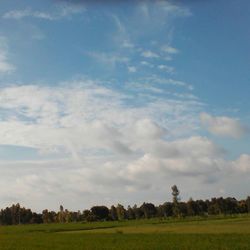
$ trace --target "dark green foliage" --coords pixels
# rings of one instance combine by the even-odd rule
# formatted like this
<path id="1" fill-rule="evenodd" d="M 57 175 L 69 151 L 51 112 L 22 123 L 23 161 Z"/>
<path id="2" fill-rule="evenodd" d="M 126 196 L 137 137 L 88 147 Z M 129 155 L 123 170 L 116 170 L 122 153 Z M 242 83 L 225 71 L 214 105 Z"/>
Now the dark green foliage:
<path id="1" fill-rule="evenodd" d="M 123 220 L 127 218 L 126 211 L 124 207 L 120 204 L 118 204 L 116 208 L 118 220 Z"/>
<path id="2" fill-rule="evenodd" d="M 178 217 L 182 216 L 181 215 L 179 203 L 179 193 L 180 193 L 176 185 L 175 185 L 171 187 L 172 191 L 173 201 L 173 216 Z"/>
<path id="3" fill-rule="evenodd" d="M 248 196 L 246 200 L 246 202 L 247 212 L 250 213 L 250 196 Z"/>
<path id="4" fill-rule="evenodd" d="M 127 214 L 127 218 L 130 220 L 137 218 L 135 216 L 134 210 L 129 206 L 128 205 Z"/>
<path id="5" fill-rule="evenodd" d="M 139 219 L 142 218 L 143 215 L 143 211 L 139 208 L 138 208 L 136 204 L 135 204 L 132 209 L 133 209 L 134 215 L 135 215 L 135 219 Z"/>
<path id="6" fill-rule="evenodd" d="M 116 209 L 114 205 L 112 205 L 110 209 L 110 216 L 112 220 L 117 220 L 118 218 Z"/>
<path id="7" fill-rule="evenodd" d="M 157 211 L 154 205 L 155 204 L 150 203 L 146 203 L 144 202 L 142 206 L 140 208 L 143 212 L 143 217 L 147 219 L 150 218 L 155 217 L 157 213 Z"/>
<path id="8" fill-rule="evenodd" d="M 7 208 L 1 210 L 0 213 L 0 224 L 5 225 L 10 225 L 25 224 L 38 223 L 38 224 L 43 222 L 42 216 L 43 215 L 32 212 L 30 209 L 27 209 L 23 207 L 22 208 L 18 202 L 16 205 L 14 204 L 10 207 L 5 207 Z"/>
<path id="9" fill-rule="evenodd" d="M 107 220 L 109 216 L 109 209 L 105 206 L 95 206 L 91 208 L 91 211 L 94 216 L 97 220 Z"/>

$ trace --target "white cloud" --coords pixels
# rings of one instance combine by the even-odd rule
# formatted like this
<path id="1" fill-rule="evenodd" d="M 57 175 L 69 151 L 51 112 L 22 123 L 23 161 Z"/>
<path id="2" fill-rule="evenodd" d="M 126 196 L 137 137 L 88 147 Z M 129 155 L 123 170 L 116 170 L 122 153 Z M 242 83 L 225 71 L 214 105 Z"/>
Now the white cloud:
<path id="1" fill-rule="evenodd" d="M 56 8 L 58 8 L 58 12 L 59 12 L 58 16 L 63 17 L 68 17 L 73 15 L 80 14 L 86 11 L 86 8 L 82 5 L 65 4 L 61 4 Z"/>
<path id="2" fill-rule="evenodd" d="M 126 64 L 131 60 L 128 57 L 117 54 L 113 54 L 102 52 L 88 52 L 87 54 L 91 57 L 95 59 L 96 61 L 105 65 L 109 67 L 113 68 L 118 64 Z"/>
<path id="3" fill-rule="evenodd" d="M 149 121 L 143 120 L 138 123 L 144 130 L 139 129 L 136 140 L 138 146 L 142 151 L 142 155 L 117 159 L 109 156 L 101 157 L 91 155 L 82 157 L 77 161 L 70 159 L 39 161 L 22 161 L 0 162 L 0 173 L 3 179 L 0 185 L 0 197 L 7 206 L 9 202 L 20 202 L 37 209 L 43 209 L 45 199 L 50 209 L 55 209 L 61 204 L 68 208 L 77 209 L 89 208 L 97 202 L 107 205 L 123 202 L 127 205 L 133 202 L 141 203 L 145 199 L 149 201 L 164 201 L 170 198 L 170 186 L 175 183 L 180 187 L 182 198 L 187 200 L 190 195 L 197 197 L 208 197 L 216 194 L 223 184 L 224 195 L 228 195 L 228 186 L 225 186 L 225 180 L 232 183 L 243 182 L 246 186 L 249 179 L 245 173 L 249 171 L 249 155 L 244 155 L 232 162 L 223 159 L 223 151 L 208 139 L 204 137 L 192 137 L 169 141 L 162 140 L 162 136 L 166 133 Z M 157 132 L 147 136 L 147 124 Z M 194 190 L 197 186 L 201 186 L 198 193 Z M 166 187 L 163 191 L 162 186 Z"/>
<path id="4" fill-rule="evenodd" d="M 161 128 L 160 126 L 153 122 L 149 119 L 141 119 L 143 120 L 138 120 L 135 124 L 134 133 L 135 131 L 136 136 L 140 137 L 138 138 L 149 139 L 158 139 L 162 137 L 167 133 L 166 129 Z"/>
<path id="5" fill-rule="evenodd" d="M 175 54 L 179 53 L 179 50 L 175 48 L 168 45 L 163 46 L 161 49 L 163 49 L 161 50 L 168 54 Z"/>
<path id="6" fill-rule="evenodd" d="M 26 9 L 24 10 L 12 10 L 8 12 L 6 12 L 3 16 L 3 18 L 9 19 L 13 18 L 14 19 L 20 19 L 24 17 L 29 16 L 30 12 L 30 10 Z"/>
<path id="7" fill-rule="evenodd" d="M 158 14 L 158 18 L 161 22 L 162 19 L 178 17 L 186 17 L 191 15 L 191 13 L 189 9 L 183 6 L 174 3 L 170 1 L 160 0 L 158 0 L 154 2 L 142 1 L 140 2 L 138 8 L 140 13 L 143 17 L 145 19 L 150 19 L 154 17 L 153 15 Z"/>
<path id="8" fill-rule="evenodd" d="M 168 73 L 173 73 L 175 71 L 174 67 L 169 66 L 165 65 L 158 65 L 158 68 L 161 70 L 163 70 L 167 72 Z"/>
<path id="9" fill-rule="evenodd" d="M 0 196 L 7 202 L 12 202 L 15 197 L 21 202 L 34 206 L 31 202 L 38 201 L 37 206 L 42 209 L 40 202 L 45 200 L 55 207 L 57 202 L 61 203 L 60 199 L 69 204 L 73 196 L 76 200 L 85 193 L 104 204 L 110 199 L 114 202 L 117 193 L 112 194 L 111 190 L 115 187 L 118 193 L 124 190 L 137 190 L 147 186 L 149 182 L 142 180 L 136 181 L 127 178 L 124 172 L 130 164 L 140 158 L 145 154 L 154 154 L 167 137 L 170 138 L 175 136 L 181 131 L 179 135 L 192 132 L 198 123 L 198 114 L 197 105 L 187 101 L 177 101 L 160 98 L 153 100 L 139 94 L 128 96 L 103 86 L 101 82 L 84 79 L 79 81 L 52 86 L 24 85 L 0 88 L 0 111 L 2 115 L 0 119 L 0 146 L 10 145 L 22 147 L 32 147 L 42 154 L 39 158 L 30 162 L 14 160 L 7 162 L 0 162 L 0 175 L 8 182 L 13 183 L 8 187 L 8 191 L 0 191 Z M 133 100 L 139 101 L 140 105 L 130 105 Z M 45 193 L 36 198 L 35 192 Z M 65 194 L 65 198 L 60 196 L 61 191 Z M 48 160 L 56 156 L 57 160 Z M 40 192 L 42 186 L 45 192 Z M 16 190 L 23 190 L 22 194 Z M 88 199 L 87 204 L 91 204 Z"/>
<path id="10" fill-rule="evenodd" d="M 165 175 L 170 173 L 187 176 L 197 176 L 201 175 L 204 179 L 208 173 L 209 177 L 217 174 L 224 165 L 223 154 L 223 150 L 216 146 L 216 145 L 206 138 L 198 137 L 192 137 L 185 139 L 181 139 L 169 142 L 161 140 L 162 141 L 157 140 L 145 145 L 147 147 L 143 152 L 147 152 L 143 157 L 128 165 L 128 171 L 131 178 L 138 178 L 138 175 L 147 173 L 148 171 L 152 173 Z"/>
<path id="11" fill-rule="evenodd" d="M 159 55 L 156 53 L 149 50 L 145 51 L 144 50 L 141 54 L 141 56 L 142 56 L 146 58 L 159 58 Z"/>
<path id="12" fill-rule="evenodd" d="M 3 18 L 8 19 L 21 19 L 27 17 L 32 17 L 42 19 L 53 20 L 57 19 L 55 17 L 48 13 L 37 11 L 33 11 L 30 9 L 26 9 L 22 10 L 12 10 L 8 12 L 6 12 L 3 16 Z"/>
<path id="13" fill-rule="evenodd" d="M 9 62 L 8 57 L 8 46 L 7 41 L 5 37 L 0 36 L 0 74 L 3 73 L 9 73 L 15 70 L 15 67 Z"/>
<path id="14" fill-rule="evenodd" d="M 186 87 L 190 90 L 193 90 L 193 86 L 192 85 L 182 81 L 170 79 L 167 79 L 166 82 L 173 85 Z"/>
<path id="15" fill-rule="evenodd" d="M 233 167 L 236 171 L 240 171 L 244 173 L 245 172 L 250 172 L 250 155 L 246 154 L 242 154 L 237 160 L 232 162 Z"/>
<path id="16" fill-rule="evenodd" d="M 52 86 L 45 86 L 25 85 L 1 88 L 0 93 L 0 104 L 2 116 L 0 122 L 0 144 L 35 148 L 43 154 L 38 159 L 30 161 L 11 160 L 7 162 L 0 161 L 0 173 L 4 180 L 0 185 L 0 197 L 6 204 L 17 201 L 39 209 L 43 209 L 45 200 L 53 210 L 62 203 L 67 207 L 73 209 L 92 206 L 96 202 L 109 205 L 125 200 L 129 203 L 155 199 L 159 201 L 167 190 L 161 191 L 163 186 L 170 187 L 173 183 L 180 184 L 184 193 L 192 189 L 192 185 L 202 185 L 206 187 L 203 194 L 207 197 L 208 188 L 211 194 L 220 189 L 219 184 L 233 174 L 237 174 L 238 178 L 242 178 L 242 174 L 249 171 L 249 155 L 243 155 L 233 161 L 225 160 L 224 151 L 206 137 L 194 136 L 186 136 L 194 133 L 199 121 L 200 106 L 195 101 L 179 100 L 164 98 L 151 99 L 140 95 L 126 95 L 103 86 L 101 82 L 84 79 L 79 81 Z M 144 100 L 143 105 L 131 104 L 133 100 L 140 103 Z M 223 186 L 226 195 L 227 186 Z M 84 205 L 79 197 L 83 197 Z M 188 197 L 194 194 L 186 193 Z M 51 156 L 56 157 L 54 161 Z"/>
<path id="17" fill-rule="evenodd" d="M 163 0 L 159 0 L 158 2 L 157 0 L 157 4 L 161 10 L 170 15 L 171 14 L 175 16 L 181 16 L 185 17 L 186 16 L 190 16 L 191 14 L 190 10 L 189 9 L 184 7 L 180 5 L 174 4 L 172 2 Z"/>
<path id="18" fill-rule="evenodd" d="M 135 47 L 134 44 L 127 40 L 124 40 L 122 44 L 122 47 L 127 48 L 134 48 Z"/>
<path id="19" fill-rule="evenodd" d="M 118 16 L 114 15 L 111 16 L 114 21 L 115 24 L 117 28 L 117 32 L 115 32 L 114 36 L 114 40 L 116 44 L 120 47 L 121 46 L 122 48 L 129 49 L 131 50 L 135 48 L 135 46 L 133 42 L 132 44 L 130 37 L 129 32 L 126 31 L 127 26 L 123 24 L 121 20 L 120 20 Z"/>
<path id="20" fill-rule="evenodd" d="M 2 17 L 6 19 L 15 19 L 17 20 L 22 19 L 27 17 L 31 17 L 41 19 L 52 21 L 72 16 L 72 15 L 79 14 L 85 11 L 85 9 L 83 6 L 67 4 L 61 4 L 56 6 L 55 10 L 52 12 L 36 11 L 29 8 L 28 8 L 21 10 L 12 10 L 5 13 Z"/>
<path id="21" fill-rule="evenodd" d="M 172 59 L 172 57 L 168 55 L 166 56 L 165 56 L 162 58 L 166 61 L 171 61 Z"/>
<path id="22" fill-rule="evenodd" d="M 128 70 L 130 73 L 134 73 L 137 72 L 137 68 L 134 66 L 128 66 Z"/>
<path id="23" fill-rule="evenodd" d="M 47 148 L 64 147 L 70 152 L 72 147 L 81 150 L 82 147 L 98 147 L 102 148 L 129 152 L 129 148 L 121 141 L 117 138 L 123 138 L 119 127 L 114 128 L 121 124 L 126 127 L 130 126 L 145 115 L 154 117 L 156 108 L 158 115 L 171 112 L 171 102 L 158 102 L 150 103 L 145 107 L 141 107 L 136 109 L 122 108 L 123 98 L 130 98 L 106 88 L 95 85 L 91 82 L 78 83 L 84 87 L 65 88 L 61 87 L 40 87 L 32 85 L 21 86 L 5 88 L 0 91 L 0 99 L 1 109 L 6 111 L 6 118 L 2 117 L 0 124 L 1 130 L 1 135 L 0 144 L 6 144 L 33 147 L 43 150 Z M 179 106 L 188 108 L 187 104 L 179 102 Z M 183 111 L 180 109 L 180 114 L 176 113 L 178 117 Z M 179 109 L 175 106 L 175 113 Z M 108 139 L 112 137 L 112 142 Z M 86 138 L 83 142 L 81 138 Z"/>
<path id="24" fill-rule="evenodd" d="M 249 130 L 244 126 L 237 120 L 229 117 L 223 116 L 221 116 L 215 117 L 206 113 L 201 113 L 200 115 L 200 119 L 203 126 L 211 133 L 218 136 L 230 137 L 235 138 L 239 138 L 246 134 Z"/>
<path id="25" fill-rule="evenodd" d="M 154 68 L 154 65 L 146 61 L 141 61 L 141 65 L 151 67 L 149 68 Z"/>
<path id="26" fill-rule="evenodd" d="M 172 79 L 173 78 L 162 78 L 156 75 L 151 75 L 153 76 L 143 78 L 141 79 L 142 81 L 147 83 L 150 82 L 152 84 L 156 84 L 171 85 L 179 87 L 183 87 L 186 88 L 191 91 L 194 89 L 192 85 L 186 82 Z"/>

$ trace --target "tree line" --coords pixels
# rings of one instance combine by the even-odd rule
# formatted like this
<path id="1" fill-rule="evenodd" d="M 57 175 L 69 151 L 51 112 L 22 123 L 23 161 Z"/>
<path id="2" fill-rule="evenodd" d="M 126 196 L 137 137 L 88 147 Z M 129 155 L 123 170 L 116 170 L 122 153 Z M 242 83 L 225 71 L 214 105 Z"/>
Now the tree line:
<path id="1" fill-rule="evenodd" d="M 209 200 L 194 200 L 191 198 L 185 202 L 181 201 L 179 197 L 180 192 L 175 184 L 172 188 L 172 202 L 166 202 L 158 206 L 151 203 L 144 203 L 140 206 L 134 205 L 133 207 L 129 206 L 126 208 L 120 204 L 116 206 L 113 205 L 109 208 L 105 206 L 93 206 L 90 210 L 78 211 L 76 212 L 65 209 L 61 205 L 58 212 L 50 211 L 46 209 L 39 213 L 32 212 L 31 210 L 20 206 L 20 204 L 15 204 L 0 211 L 0 225 L 34 224 L 45 223 L 59 223 L 101 221 L 115 221 L 140 219 L 159 218 L 177 217 L 180 218 L 188 216 L 198 216 L 223 215 L 245 213 L 250 213 L 250 196 L 243 200 L 239 200 L 230 197 L 226 198 L 221 197 L 217 198 L 212 198 Z"/>

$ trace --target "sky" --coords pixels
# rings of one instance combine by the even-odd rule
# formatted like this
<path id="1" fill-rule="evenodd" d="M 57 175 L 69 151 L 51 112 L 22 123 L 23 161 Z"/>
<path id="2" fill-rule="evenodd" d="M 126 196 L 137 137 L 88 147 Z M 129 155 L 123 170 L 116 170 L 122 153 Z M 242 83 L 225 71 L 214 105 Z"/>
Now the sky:
<path id="1" fill-rule="evenodd" d="M 82 210 L 95 205 L 110 205 L 120 203 L 126 206 L 148 202 L 160 204 L 171 200 L 171 186 L 175 184 L 179 187 L 181 200 L 208 199 L 212 197 L 234 197 L 242 199 L 250 195 L 250 97 L 250 31 L 249 0 L 170 1 L 164 0 L 106 1 L 14 0 L 0 0 L 0 208 L 17 202 L 36 211 L 41 211 L 45 208 L 57 210 L 61 204 L 69 210 Z"/>

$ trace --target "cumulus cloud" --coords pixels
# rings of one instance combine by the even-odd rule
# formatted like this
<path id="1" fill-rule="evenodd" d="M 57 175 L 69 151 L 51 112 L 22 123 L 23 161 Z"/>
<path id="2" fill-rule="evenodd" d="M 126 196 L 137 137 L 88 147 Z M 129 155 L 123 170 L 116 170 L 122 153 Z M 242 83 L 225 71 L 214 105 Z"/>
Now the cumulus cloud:
<path id="1" fill-rule="evenodd" d="M 242 154 L 236 161 L 233 161 L 232 166 L 233 164 L 233 169 L 237 171 L 246 172 L 250 172 L 250 155 L 246 154 Z"/>
<path id="2" fill-rule="evenodd" d="M 246 184 L 249 179 L 245 173 L 249 171 L 249 155 L 242 155 L 236 160 L 231 162 L 224 159 L 222 150 L 207 138 L 203 137 L 192 137 L 168 141 L 162 140 L 162 132 L 158 132 L 149 137 L 142 134 L 141 140 L 137 135 L 136 141 L 140 141 L 142 154 L 131 157 L 121 158 L 115 158 L 108 155 L 104 156 L 93 155 L 83 156 L 79 162 L 71 159 L 20 161 L 0 162 L 0 172 L 3 179 L 0 185 L 0 197 L 7 206 L 9 201 L 21 202 L 33 207 L 35 201 L 37 209 L 44 209 L 44 199 L 48 202 L 49 208 L 54 209 L 63 203 L 67 208 L 86 208 L 97 203 L 109 205 L 123 201 L 127 205 L 135 201 L 139 202 L 156 200 L 165 201 L 170 195 L 170 186 L 176 182 L 180 188 L 182 196 L 186 199 L 191 195 L 206 197 L 215 193 L 220 188 L 228 181 L 234 183 L 238 181 Z M 196 185 L 201 185 L 199 192 L 195 193 Z M 149 121 L 142 121 L 143 124 Z"/>
<path id="3" fill-rule="evenodd" d="M 7 39 L 4 37 L 0 36 L 0 74 L 3 73 L 9 73 L 15 70 L 15 67 L 9 62 L 8 57 L 8 46 Z"/>
<path id="4" fill-rule="evenodd" d="M 241 124 L 238 120 L 228 117 L 224 116 L 220 116 L 216 117 L 206 113 L 201 113 L 200 115 L 200 119 L 203 126 L 211 133 L 218 136 L 229 137 L 235 138 L 239 138 L 246 134 L 248 131 L 247 127 Z"/>
<path id="5" fill-rule="evenodd" d="M 54 208 L 66 200 L 70 206 L 79 207 L 79 203 L 73 203 L 85 194 L 94 201 L 84 200 L 89 205 L 97 200 L 106 205 L 120 200 L 123 195 L 128 200 L 126 194 L 141 189 L 149 188 L 151 185 L 149 180 L 126 178 L 129 174 L 127 166 L 139 159 L 145 154 L 156 154 L 159 150 L 166 137 L 171 137 L 180 130 L 183 134 L 183 125 L 189 133 L 195 126 L 194 112 L 198 113 L 197 106 L 190 102 L 177 102 L 165 99 L 153 100 L 134 94 L 130 96 L 103 86 L 102 83 L 88 79 L 84 79 L 74 82 L 61 84 L 54 86 L 23 85 L 0 88 L 0 111 L 2 115 L 0 119 L 0 143 L 2 147 L 6 145 L 33 148 L 41 155 L 35 160 L 30 161 L 12 160 L 8 162 L 0 162 L 0 173 L 6 181 L 0 185 L 4 185 L 8 182 L 13 183 L 8 188 L 8 196 L 6 196 L 6 189 L 1 188 L 0 196 L 6 203 L 18 201 L 33 206 L 34 200 L 39 208 L 43 208 L 41 201 L 46 200 Z M 146 104 L 132 106 L 128 105 L 133 99 L 146 99 Z M 184 117 L 186 117 L 190 124 L 188 127 Z"/>
<path id="6" fill-rule="evenodd" d="M 195 132 L 194 128 L 198 125 L 200 109 L 196 102 L 190 101 L 170 100 L 163 98 L 152 99 L 144 96 L 125 95 L 120 92 L 103 86 L 101 82 L 87 79 L 51 86 L 24 85 L 0 88 L 0 99 L 1 115 L 0 122 L 0 144 L 35 148 L 41 156 L 33 160 L 22 160 L 0 161 L 0 173 L 4 180 L 0 185 L 0 196 L 7 206 L 9 202 L 22 202 L 34 208 L 34 201 L 38 209 L 44 208 L 44 201 L 48 202 L 53 210 L 63 202 L 66 207 L 74 209 L 94 205 L 97 199 L 99 203 L 110 205 L 125 200 L 129 203 L 155 199 L 161 200 L 166 191 L 162 186 L 167 188 L 175 183 L 181 184 L 181 190 L 188 187 L 189 179 L 193 184 L 206 186 L 204 193 L 212 186 L 216 189 L 220 188 L 218 180 L 223 181 L 234 173 L 241 178 L 241 174 L 249 171 L 249 155 L 243 155 L 233 161 L 225 160 L 225 151 L 206 137 L 186 136 Z M 146 104 L 138 105 L 127 105 L 133 100 L 141 101 L 146 98 Z M 84 201 L 83 206 L 78 200 Z M 185 129 L 187 134 L 183 135 Z"/>
<path id="7" fill-rule="evenodd" d="M 128 166 L 128 172 L 133 178 L 145 173 L 149 172 L 157 174 L 161 173 L 165 175 L 172 173 L 179 175 L 190 176 L 197 176 L 202 175 L 205 179 L 207 174 L 210 177 L 219 173 L 224 164 L 223 155 L 223 150 L 206 138 L 200 137 L 190 137 L 190 138 L 171 141 L 159 141 L 153 142 L 145 152 L 149 152 L 141 158 Z"/>
<path id="8" fill-rule="evenodd" d="M 166 129 L 165 129 L 161 127 L 157 124 L 153 122 L 149 119 L 140 119 L 142 120 L 138 120 L 135 125 L 135 131 L 134 131 L 137 137 L 146 139 L 150 138 L 153 139 L 157 139 L 162 137 L 167 133 Z"/>

